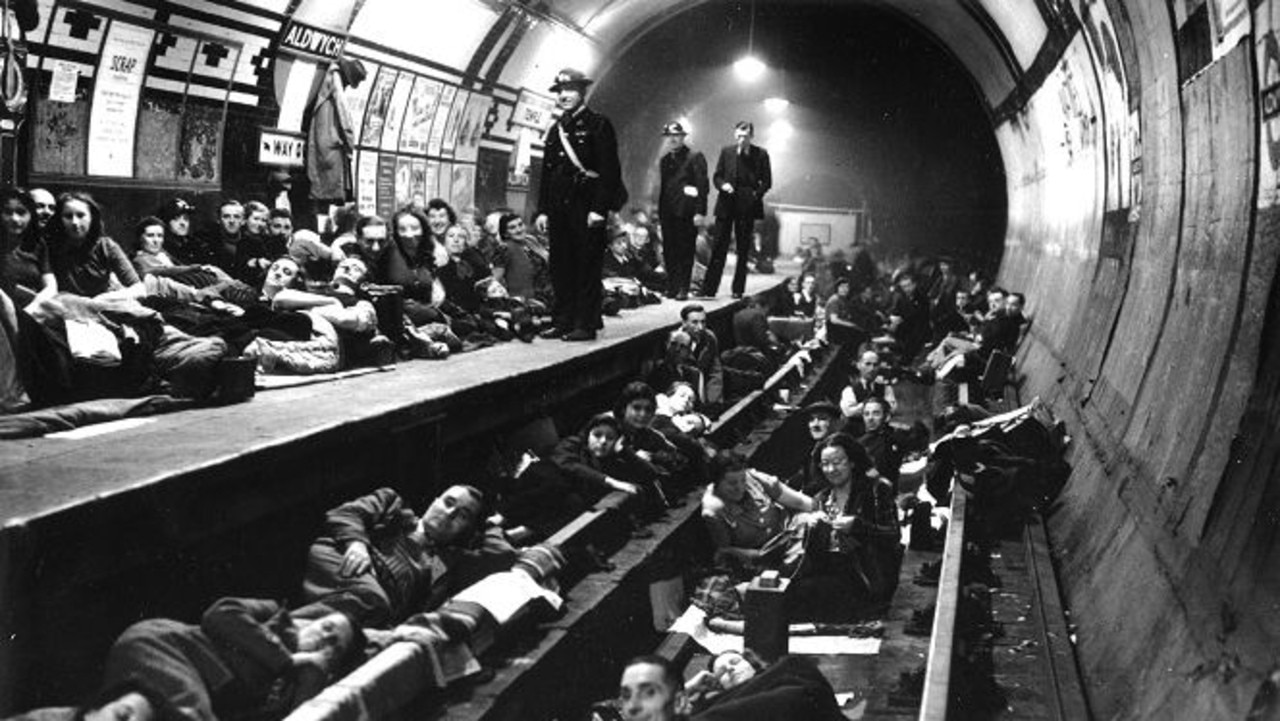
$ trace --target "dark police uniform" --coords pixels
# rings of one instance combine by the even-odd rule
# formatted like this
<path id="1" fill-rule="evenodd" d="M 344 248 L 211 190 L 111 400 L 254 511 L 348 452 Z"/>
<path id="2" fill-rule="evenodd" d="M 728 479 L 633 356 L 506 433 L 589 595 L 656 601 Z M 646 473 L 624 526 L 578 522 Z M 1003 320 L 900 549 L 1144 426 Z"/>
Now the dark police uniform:
<path id="1" fill-rule="evenodd" d="M 689 290 L 696 244 L 697 230 L 693 221 L 694 215 L 705 215 L 707 210 L 708 182 L 707 163 L 702 153 L 694 151 L 687 146 L 683 146 L 663 155 L 660 161 L 660 175 L 659 216 L 663 237 L 663 253 L 669 280 L 669 295 L 673 297 L 686 296 Z M 696 188 L 697 196 L 693 198 L 684 192 L 686 187 Z M 668 125 L 668 130 L 684 131 L 676 123 Z"/>
<path id="2" fill-rule="evenodd" d="M 601 319 L 603 258 L 607 242 L 607 219 L 609 212 L 618 210 L 626 200 L 626 192 L 622 183 L 615 131 L 607 118 L 583 105 L 561 117 L 546 135 L 538 208 L 547 215 L 550 240 L 550 275 L 555 297 L 552 315 L 555 326 L 563 330 L 596 332 L 603 326 Z M 563 126 L 565 134 L 587 173 L 580 171 L 565 151 L 556 126 Z M 588 229 L 587 214 L 593 211 L 606 218 L 606 222 Z"/>

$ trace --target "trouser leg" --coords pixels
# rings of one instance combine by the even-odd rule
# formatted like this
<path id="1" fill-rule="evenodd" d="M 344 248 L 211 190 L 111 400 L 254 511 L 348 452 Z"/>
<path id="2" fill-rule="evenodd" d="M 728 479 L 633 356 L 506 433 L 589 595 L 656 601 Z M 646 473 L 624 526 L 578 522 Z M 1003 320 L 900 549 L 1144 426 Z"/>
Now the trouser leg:
<path id="1" fill-rule="evenodd" d="M 662 221 L 664 261 L 667 268 L 669 294 L 673 296 L 688 293 L 693 266 L 696 240 L 696 229 L 690 219 L 673 218 Z"/>
<path id="2" fill-rule="evenodd" d="M 552 312 L 553 322 L 557 328 L 572 328 L 576 303 L 575 290 L 573 286 L 575 259 L 572 215 L 565 210 L 559 210 L 548 217 L 549 247 L 549 273 L 554 296 Z"/>
<path id="3" fill-rule="evenodd" d="M 733 229 L 735 240 L 737 256 L 734 277 L 732 283 L 732 292 L 739 295 L 744 294 L 747 271 L 747 267 L 753 244 L 753 238 L 754 220 L 749 217 L 737 217 L 733 219 Z"/>
<path id="4" fill-rule="evenodd" d="M 703 295 L 711 296 L 717 294 L 726 259 L 733 225 L 732 218 L 718 218 L 715 223 L 712 253 L 704 278 L 702 288 Z"/>

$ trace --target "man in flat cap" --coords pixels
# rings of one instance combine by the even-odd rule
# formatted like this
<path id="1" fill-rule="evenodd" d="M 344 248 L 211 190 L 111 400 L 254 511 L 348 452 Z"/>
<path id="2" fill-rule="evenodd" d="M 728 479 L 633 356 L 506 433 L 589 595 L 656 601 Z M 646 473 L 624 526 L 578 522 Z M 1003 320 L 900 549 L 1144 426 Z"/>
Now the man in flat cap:
<path id="1" fill-rule="evenodd" d="M 732 233 L 736 243 L 737 262 L 731 290 L 735 298 L 740 298 L 744 292 L 748 261 L 753 241 L 754 221 L 763 218 L 763 197 L 770 188 L 772 181 L 770 158 L 766 150 L 753 144 L 754 126 L 748 121 L 739 121 L 734 128 L 735 144 L 724 147 L 721 151 L 713 178 L 719 192 L 714 211 L 716 222 L 713 237 L 713 251 L 702 288 L 702 295 L 712 297 L 717 293 Z"/>
<path id="2" fill-rule="evenodd" d="M 601 318 L 603 257 L 607 244 L 607 221 L 609 212 L 618 210 L 626 202 L 627 194 L 622 182 L 615 131 L 607 118 L 586 107 L 583 94 L 593 81 L 576 69 L 566 68 L 558 73 L 550 89 L 556 96 L 561 115 L 546 135 L 538 206 L 538 216 L 545 216 L 550 238 L 550 272 L 554 295 L 552 334 L 569 341 L 592 341 L 603 326 Z"/>
<path id="3" fill-rule="evenodd" d="M 658 214 L 663 236 L 663 254 L 668 276 L 668 295 L 682 301 L 688 298 L 698 228 L 706 212 L 709 187 L 707 164 L 704 155 L 686 146 L 687 130 L 680 121 L 665 124 L 663 131 L 665 152 L 660 161 L 660 190 Z"/>

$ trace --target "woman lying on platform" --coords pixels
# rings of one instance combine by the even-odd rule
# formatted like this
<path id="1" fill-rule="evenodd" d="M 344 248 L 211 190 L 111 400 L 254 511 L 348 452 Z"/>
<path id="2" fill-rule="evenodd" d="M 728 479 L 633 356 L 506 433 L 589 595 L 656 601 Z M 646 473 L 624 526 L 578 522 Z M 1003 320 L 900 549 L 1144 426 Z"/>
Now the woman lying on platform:
<path id="1" fill-rule="evenodd" d="M 564 438 L 555 447 L 550 458 L 536 461 L 511 482 L 499 508 L 505 523 L 510 527 L 527 527 L 535 537 L 545 538 L 614 490 L 635 496 L 655 480 L 656 470 L 618 442 L 622 434 L 622 424 L 610 413 L 593 416 L 578 434 Z"/>
<path id="2" fill-rule="evenodd" d="M 817 510 L 797 519 L 809 528 L 804 560 L 787 596 L 789 617 L 796 620 L 844 623 L 885 610 L 896 587 L 903 553 L 893 486 L 876 472 L 869 454 L 850 435 L 837 433 L 818 443 L 819 463 L 828 486 L 814 495 Z"/>
<path id="3" fill-rule="evenodd" d="M 716 479 L 702 499 L 702 517 L 713 543 L 716 563 L 736 571 L 733 575 L 748 578 L 763 568 L 780 568 L 795 560 L 786 558 L 787 553 L 799 550 L 798 539 L 789 529 L 789 522 L 793 514 L 817 510 L 814 499 L 785 485 L 779 479 L 749 468 L 745 456 L 731 451 L 720 451 L 714 461 Z"/>
<path id="4" fill-rule="evenodd" d="M 393 489 L 385 488 L 330 510 L 325 519 L 326 534 L 310 547 L 303 590 L 304 602 L 322 602 L 347 612 L 364 625 L 378 627 L 399 622 L 412 613 L 433 608 L 447 596 L 492 572 L 507 569 L 516 556 L 499 529 L 487 524 L 485 496 L 473 486 L 453 485 L 436 498 L 419 518 Z"/>
<path id="5" fill-rule="evenodd" d="M 365 641 L 360 628 L 349 616 L 318 605 L 290 613 L 273 601 L 225 598 L 209 607 L 198 626 L 165 619 L 149 619 L 132 625 L 115 641 L 108 655 L 100 693 L 81 711 L 84 721 L 213 721 L 228 717 L 282 718 L 304 701 L 319 693 L 361 656 Z"/>
<path id="6" fill-rule="evenodd" d="M 702 671 L 686 685 L 693 707 L 692 721 L 714 721 L 722 719 L 737 721 L 838 721 L 846 718 L 836 703 L 834 688 L 811 659 L 799 656 L 784 656 L 768 666 L 749 650 L 741 652 L 727 651 L 712 658 L 708 671 Z"/>

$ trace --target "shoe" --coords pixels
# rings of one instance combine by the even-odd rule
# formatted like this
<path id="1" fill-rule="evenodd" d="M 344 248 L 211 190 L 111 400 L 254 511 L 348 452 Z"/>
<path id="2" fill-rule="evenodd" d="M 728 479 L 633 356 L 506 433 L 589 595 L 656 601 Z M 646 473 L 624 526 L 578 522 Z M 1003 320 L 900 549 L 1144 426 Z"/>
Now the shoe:
<path id="1" fill-rule="evenodd" d="M 675 300 L 680 301 L 687 301 L 689 297 L 689 293 L 682 292 L 675 295 Z"/>
<path id="2" fill-rule="evenodd" d="M 380 366 L 390 365 L 396 363 L 396 348 L 395 343 L 386 336 L 381 334 L 376 334 L 368 342 L 369 361 L 371 365 Z"/>
<path id="3" fill-rule="evenodd" d="M 553 339 L 560 338 L 571 332 L 571 329 L 556 326 L 552 326 L 539 333 L 539 337 L 546 339 Z"/>
<path id="4" fill-rule="evenodd" d="M 736 293 L 732 293 L 732 299 L 737 300 L 744 298 L 742 293 L 734 292 Z"/>
<path id="5" fill-rule="evenodd" d="M 577 329 L 563 336 L 562 340 L 571 342 L 588 341 L 594 341 L 597 337 L 597 332 L 592 330 Z"/>

